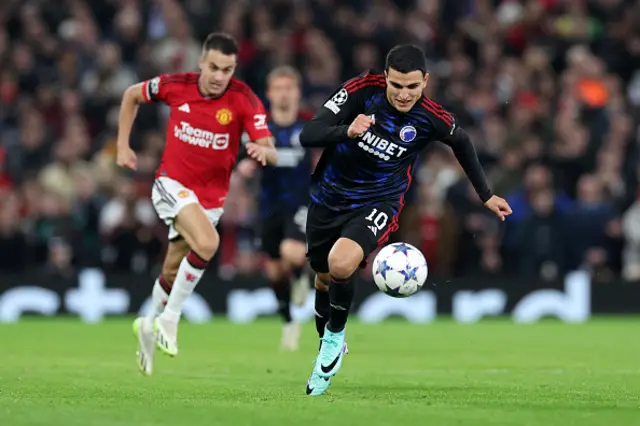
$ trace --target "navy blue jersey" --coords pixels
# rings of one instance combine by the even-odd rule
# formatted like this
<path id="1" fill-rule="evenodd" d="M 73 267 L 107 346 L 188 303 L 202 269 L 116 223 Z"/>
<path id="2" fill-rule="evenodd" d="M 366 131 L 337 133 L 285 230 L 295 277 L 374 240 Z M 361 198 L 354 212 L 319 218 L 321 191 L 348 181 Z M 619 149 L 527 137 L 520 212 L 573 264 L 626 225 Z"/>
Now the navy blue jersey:
<path id="1" fill-rule="evenodd" d="M 309 204 L 309 190 L 312 164 L 311 151 L 301 146 L 299 136 L 306 121 L 298 120 L 291 125 L 286 127 L 279 126 L 272 121 L 268 123 L 270 129 L 275 140 L 275 146 L 278 152 L 278 162 L 276 166 L 269 165 L 263 168 L 261 178 L 260 208 L 262 216 L 267 216 L 275 214 L 295 214 L 300 207 Z"/>
<path id="2" fill-rule="evenodd" d="M 421 98 L 410 111 L 404 113 L 395 109 L 386 99 L 386 81 L 384 75 L 367 72 L 343 84 L 322 107 L 313 119 L 332 126 L 349 125 L 360 113 L 373 117 L 374 123 L 366 133 L 354 139 L 345 138 L 326 147 L 313 174 L 310 195 L 311 200 L 335 211 L 345 211 L 382 202 L 389 203 L 399 212 L 404 202 L 404 195 L 410 186 L 412 178 L 412 167 L 419 153 L 432 141 L 444 140 L 453 133 L 456 126 L 453 117 L 438 104 L 426 97 Z"/>

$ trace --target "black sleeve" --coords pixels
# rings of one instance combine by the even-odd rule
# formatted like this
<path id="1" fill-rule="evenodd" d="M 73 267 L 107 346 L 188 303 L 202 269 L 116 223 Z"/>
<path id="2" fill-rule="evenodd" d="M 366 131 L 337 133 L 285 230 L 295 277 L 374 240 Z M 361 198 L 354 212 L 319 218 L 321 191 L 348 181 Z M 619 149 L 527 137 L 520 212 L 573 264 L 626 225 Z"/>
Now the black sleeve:
<path id="1" fill-rule="evenodd" d="M 349 126 L 356 116 L 364 110 L 363 99 L 366 88 L 362 88 L 354 90 L 349 90 L 345 87 L 350 83 L 348 82 L 338 88 L 333 94 L 316 113 L 312 120 L 305 125 L 300 135 L 300 141 L 302 146 L 307 147 L 326 147 L 336 143 L 348 140 L 347 131 Z"/>
<path id="2" fill-rule="evenodd" d="M 482 202 L 484 203 L 491 198 L 492 193 L 489 188 L 487 180 L 475 149 L 467 133 L 461 128 L 452 123 L 448 135 L 440 140 L 451 147 L 458 161 L 462 167 Z"/>

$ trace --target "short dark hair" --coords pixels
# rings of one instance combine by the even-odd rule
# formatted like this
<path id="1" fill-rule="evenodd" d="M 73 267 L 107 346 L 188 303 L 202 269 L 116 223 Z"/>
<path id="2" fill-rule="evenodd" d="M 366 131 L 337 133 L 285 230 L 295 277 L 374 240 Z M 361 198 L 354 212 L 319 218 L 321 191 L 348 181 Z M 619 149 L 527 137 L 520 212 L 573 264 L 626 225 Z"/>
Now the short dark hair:
<path id="1" fill-rule="evenodd" d="M 239 50 L 238 45 L 236 41 L 231 35 L 225 33 L 217 32 L 208 35 L 203 44 L 203 52 L 206 52 L 210 50 L 215 50 L 220 52 L 226 55 L 237 55 Z"/>
<path id="2" fill-rule="evenodd" d="M 425 75 L 427 72 L 426 58 L 423 50 L 418 46 L 411 44 L 403 44 L 401 45 L 397 45 L 389 51 L 386 57 L 385 70 L 387 71 L 391 68 L 397 71 L 405 74 L 414 71 L 420 71 Z"/>

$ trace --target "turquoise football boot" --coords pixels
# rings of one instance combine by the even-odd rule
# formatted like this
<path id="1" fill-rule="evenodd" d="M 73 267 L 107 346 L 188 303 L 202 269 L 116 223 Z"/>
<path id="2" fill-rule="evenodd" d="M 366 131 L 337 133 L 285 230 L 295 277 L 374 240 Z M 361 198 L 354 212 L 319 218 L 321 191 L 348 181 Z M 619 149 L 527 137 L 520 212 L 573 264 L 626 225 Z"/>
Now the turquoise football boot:
<path id="1" fill-rule="evenodd" d="M 306 394 L 310 396 L 316 396 L 323 395 L 331 384 L 331 378 L 324 378 L 318 375 L 315 370 L 315 366 L 318 362 L 319 355 L 314 361 L 314 368 L 307 382 L 306 389 Z M 346 342 L 345 342 L 342 350 L 343 354 L 348 354 L 348 348 Z"/>
<path id="2" fill-rule="evenodd" d="M 314 370 L 321 378 L 332 378 L 340 369 L 345 351 L 345 329 L 336 333 L 332 332 L 327 328 L 325 328 L 324 336 L 321 340 L 320 350 Z"/>

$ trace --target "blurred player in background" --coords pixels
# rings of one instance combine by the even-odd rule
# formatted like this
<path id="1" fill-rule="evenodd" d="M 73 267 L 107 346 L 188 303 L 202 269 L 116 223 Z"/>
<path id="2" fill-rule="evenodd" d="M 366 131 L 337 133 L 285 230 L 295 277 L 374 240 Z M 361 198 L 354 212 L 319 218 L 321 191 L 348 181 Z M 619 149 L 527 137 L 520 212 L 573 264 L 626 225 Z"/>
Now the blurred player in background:
<path id="1" fill-rule="evenodd" d="M 300 326 L 292 320 L 290 307 L 292 299 L 298 305 L 304 305 L 310 286 L 308 276 L 305 272 L 306 261 L 305 232 L 312 158 L 312 153 L 300 145 L 299 136 L 305 122 L 299 118 L 301 94 L 301 76 L 293 67 L 284 66 L 275 69 L 268 74 L 267 95 L 270 105 L 269 127 L 274 137 L 278 156 L 277 165 L 265 167 L 261 172 L 260 207 L 260 235 L 262 250 L 268 257 L 266 264 L 267 277 L 278 301 L 278 311 L 284 322 L 281 345 L 283 350 L 298 350 Z M 239 171 L 246 176 L 251 175 L 256 166 L 255 160 L 243 160 L 239 165 Z"/>
<path id="2" fill-rule="evenodd" d="M 161 274 L 153 286 L 151 314 L 146 318 L 138 318 L 133 325 L 139 341 L 138 366 L 144 374 L 152 374 L 155 345 L 171 356 L 178 354 L 177 331 L 184 303 L 193 291 L 219 246 L 219 236 L 215 228 L 223 212 L 223 205 L 228 191 L 230 175 L 236 162 L 242 133 L 246 132 L 252 141 L 246 145 L 247 155 L 263 165 L 276 163 L 277 156 L 267 124 L 265 111 L 261 102 L 248 86 L 232 77 L 236 67 L 238 48 L 234 39 L 226 34 L 215 33 L 208 36 L 203 45 L 199 66 L 200 72 L 160 76 L 127 88 L 120 108 L 117 159 L 118 165 L 136 170 L 136 156 L 129 143 L 132 127 L 139 105 L 151 102 L 163 102 L 171 108 L 168 124 L 165 148 L 152 191 L 152 201 L 158 215 L 169 227 L 169 245 Z"/>
<path id="3" fill-rule="evenodd" d="M 316 273 L 316 323 L 321 340 L 320 350 L 306 389 L 308 395 L 322 395 L 328 387 L 331 379 L 340 369 L 345 351 L 345 328 L 354 293 L 354 276 L 359 266 L 364 266 L 369 255 L 388 240 L 391 233 L 397 230 L 398 217 L 404 204 L 404 196 L 412 180 L 412 167 L 419 153 L 434 141 L 441 141 L 450 146 L 474 187 L 481 201 L 502 220 L 512 211 L 505 200 L 491 193 L 474 147 L 465 131 L 455 124 L 454 117 L 440 105 L 423 95 L 429 77 L 424 52 L 414 45 L 401 45 L 393 48 L 387 55 L 384 73 L 367 72 L 344 83 L 332 96 L 305 127 L 301 135 L 302 145 L 306 147 L 324 147 L 323 154 L 313 174 L 307 224 L 308 257 L 312 268 Z"/>

